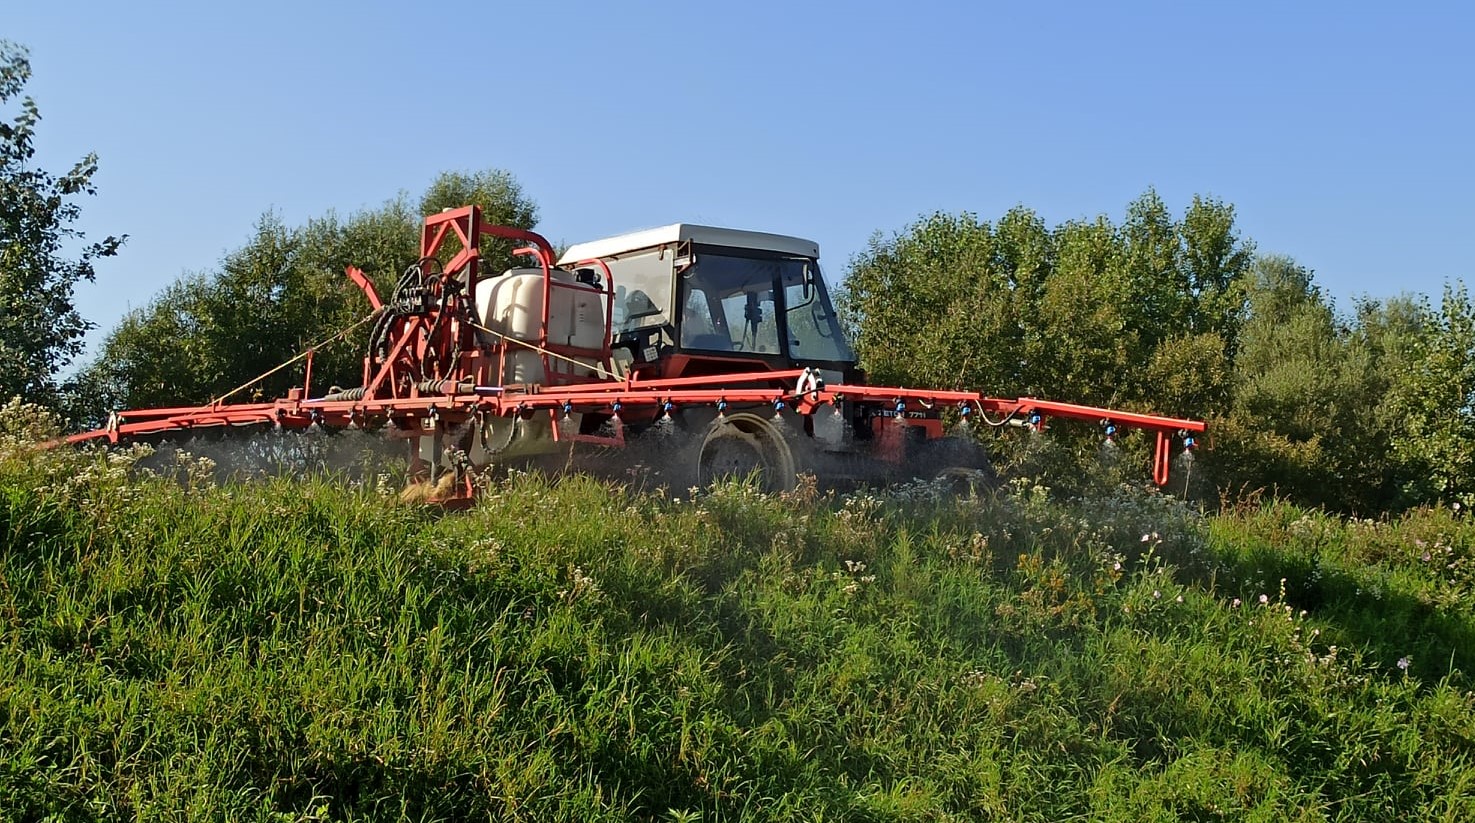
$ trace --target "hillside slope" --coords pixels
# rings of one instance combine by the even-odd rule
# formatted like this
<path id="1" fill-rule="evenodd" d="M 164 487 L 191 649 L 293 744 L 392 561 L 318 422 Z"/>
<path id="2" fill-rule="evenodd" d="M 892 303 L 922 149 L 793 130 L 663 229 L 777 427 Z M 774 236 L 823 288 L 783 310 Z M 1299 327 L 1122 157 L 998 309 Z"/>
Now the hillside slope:
<path id="1" fill-rule="evenodd" d="M 1069 503 L 1020 484 L 983 499 L 951 500 L 922 487 L 835 499 L 806 489 L 773 499 L 736 485 L 688 500 L 628 493 L 590 481 L 518 477 L 497 486 L 478 510 L 452 515 L 394 504 L 390 494 L 323 480 L 214 486 L 197 470 L 182 483 L 126 477 L 126 456 L 10 454 L 0 467 L 0 818 L 29 819 L 804 820 L 1475 820 L 1475 598 L 1475 528 L 1445 512 L 1423 511 L 1396 523 L 1350 522 L 1276 505 L 1204 520 L 1164 496 L 1123 487 Z"/>

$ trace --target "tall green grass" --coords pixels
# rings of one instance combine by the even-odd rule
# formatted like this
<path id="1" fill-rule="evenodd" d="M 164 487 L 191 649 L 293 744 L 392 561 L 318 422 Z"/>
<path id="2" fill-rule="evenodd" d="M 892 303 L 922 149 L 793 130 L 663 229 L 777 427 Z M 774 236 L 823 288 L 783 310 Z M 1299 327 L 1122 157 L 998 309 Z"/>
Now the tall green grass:
<path id="1" fill-rule="evenodd" d="M 512 478 L 492 486 L 480 507 L 461 515 L 396 505 L 391 493 L 330 478 L 215 486 L 197 464 L 170 480 L 129 475 L 127 455 L 10 451 L 0 458 L 0 814 L 5 819 L 465 820 L 1475 820 L 1474 526 L 1449 512 L 1423 511 L 1396 522 L 1349 522 L 1276 504 L 1205 519 L 1170 498 L 1125 486 L 1065 501 L 1022 483 L 981 498 L 953 499 L 924 486 L 842 497 L 801 489 L 775 498 L 735 484 L 696 497 L 632 493 L 587 479 Z"/>

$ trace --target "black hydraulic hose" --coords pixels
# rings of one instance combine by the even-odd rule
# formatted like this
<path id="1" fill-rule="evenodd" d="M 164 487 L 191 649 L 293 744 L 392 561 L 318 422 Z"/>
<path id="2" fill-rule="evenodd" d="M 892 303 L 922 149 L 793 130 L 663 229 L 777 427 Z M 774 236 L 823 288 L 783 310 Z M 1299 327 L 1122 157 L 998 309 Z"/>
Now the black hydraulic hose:
<path id="1" fill-rule="evenodd" d="M 405 314 L 404 307 L 412 299 L 411 291 L 424 285 L 424 269 L 427 261 L 433 261 L 438 265 L 436 258 L 423 258 L 408 267 L 401 275 L 391 293 L 391 297 L 370 333 L 367 355 L 370 362 L 376 364 L 388 354 L 388 337 L 395 320 L 402 318 Z"/>
<path id="2" fill-rule="evenodd" d="M 450 295 L 448 290 L 444 286 L 444 278 L 436 276 L 427 279 L 427 287 L 437 282 L 441 282 L 442 286 L 439 306 L 432 323 L 425 336 L 426 341 L 434 341 L 442 325 Z M 427 372 L 427 366 L 437 366 L 430 373 L 439 373 L 439 365 L 438 358 L 434 349 L 427 348 L 425 359 L 420 365 L 420 377 L 424 379 Z"/>
<path id="3" fill-rule="evenodd" d="M 385 305 L 385 310 L 378 318 L 372 328 L 369 336 L 368 355 L 371 362 L 377 362 L 379 358 L 387 354 L 387 337 L 390 325 L 397 316 L 389 305 Z"/>

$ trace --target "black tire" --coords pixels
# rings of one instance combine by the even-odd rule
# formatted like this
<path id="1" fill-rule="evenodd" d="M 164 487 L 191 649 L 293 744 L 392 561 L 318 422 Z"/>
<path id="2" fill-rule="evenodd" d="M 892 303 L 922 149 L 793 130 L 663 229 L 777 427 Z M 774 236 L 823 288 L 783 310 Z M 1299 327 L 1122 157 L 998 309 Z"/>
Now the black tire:
<path id="1" fill-rule="evenodd" d="M 985 449 L 975 441 L 968 438 L 947 436 L 927 441 L 918 450 L 913 464 L 916 468 L 914 475 L 921 479 L 934 480 L 949 483 L 958 494 L 976 494 L 994 489 L 999 485 L 999 480 Z"/>
<path id="2" fill-rule="evenodd" d="M 797 479 L 797 468 L 793 453 L 783 433 L 771 422 L 755 414 L 739 413 L 719 418 L 712 424 L 703 440 L 697 463 L 697 485 L 704 487 L 716 482 L 754 477 L 765 492 L 780 492 L 794 489 Z"/>

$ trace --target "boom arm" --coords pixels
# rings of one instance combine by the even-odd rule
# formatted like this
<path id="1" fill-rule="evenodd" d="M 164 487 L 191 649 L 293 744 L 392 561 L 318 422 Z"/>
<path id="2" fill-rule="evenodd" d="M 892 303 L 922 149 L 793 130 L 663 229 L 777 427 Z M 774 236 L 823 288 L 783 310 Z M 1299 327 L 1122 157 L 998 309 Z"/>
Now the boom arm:
<path id="1" fill-rule="evenodd" d="M 813 414 L 822 407 L 852 399 L 882 403 L 898 415 L 934 410 L 939 404 L 955 406 L 965 417 L 975 412 L 1006 415 L 1037 427 L 1047 418 L 1076 419 L 1107 424 L 1109 433 L 1119 427 L 1156 433 L 1152 478 L 1159 485 L 1166 485 L 1174 438 L 1181 437 L 1186 449 L 1195 446 L 1194 436 L 1207 430 L 1203 421 L 1145 414 L 1031 398 L 1004 399 L 971 392 L 944 390 L 938 391 L 848 384 L 824 385 L 815 369 L 801 369 L 643 381 L 635 379 L 528 388 L 480 386 L 446 382 L 447 394 L 349 400 L 287 398 L 270 403 L 210 406 L 119 412 L 106 428 L 69 437 L 72 443 L 105 438 L 111 442 L 136 436 L 206 427 L 263 424 L 302 429 L 317 423 L 333 427 L 374 426 L 397 420 L 428 418 L 454 424 L 482 415 L 502 416 L 588 412 L 616 415 L 624 408 L 669 409 L 695 405 L 725 408 L 730 404 L 767 404 L 777 411 L 792 407 L 801 414 Z M 776 381 L 793 382 L 793 388 L 773 389 Z"/>

